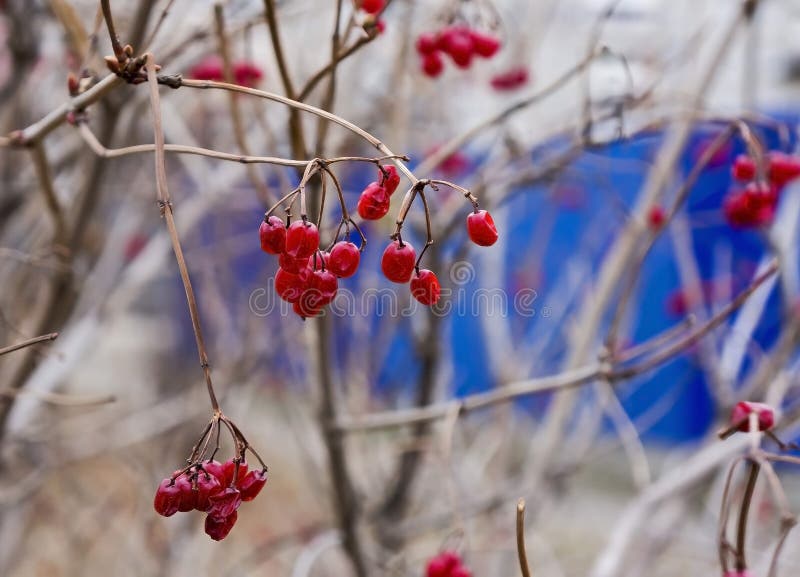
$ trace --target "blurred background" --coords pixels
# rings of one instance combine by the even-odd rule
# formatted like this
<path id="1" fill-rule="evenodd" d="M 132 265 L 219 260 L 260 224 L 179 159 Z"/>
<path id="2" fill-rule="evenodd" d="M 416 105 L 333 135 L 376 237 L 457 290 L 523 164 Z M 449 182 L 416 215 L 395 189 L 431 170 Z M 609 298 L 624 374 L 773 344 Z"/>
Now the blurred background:
<path id="1" fill-rule="evenodd" d="M 441 279 L 444 299 L 432 310 L 414 303 L 407 287 L 386 282 L 379 267 L 404 190 L 394 197 L 390 217 L 362 226 L 368 240 L 358 275 L 340 283 L 340 294 L 322 319 L 301 320 L 273 292 L 277 259 L 261 253 L 255 234 L 266 209 L 300 180 L 295 169 L 175 154 L 166 158 L 170 191 L 221 404 L 271 468 L 260 498 L 243 506 L 231 536 L 217 544 L 204 535 L 201 513 L 159 517 L 151 504 L 159 481 L 181 467 L 211 415 L 182 283 L 156 199 L 152 151 L 104 158 L 108 149 L 154 142 L 147 85 L 121 84 L 28 146 L 15 146 L 13 134 L 0 147 L 0 347 L 54 331 L 59 339 L 0 356 L 0 576 L 424 575 L 426 562 L 440 550 L 457 549 L 475 576 L 518 572 L 514 522 L 517 498 L 528 501 L 526 536 L 534 576 L 659 577 L 720 574 L 717 548 L 720 499 L 727 465 L 745 445 L 738 437 L 721 444 L 715 435 L 738 399 L 764 400 L 796 416 L 799 189 L 786 184 L 769 227 L 733 227 L 722 206 L 743 185 L 730 177 L 735 157 L 754 149 L 795 153 L 800 96 L 800 3 L 791 1 L 635 0 L 391 0 L 377 17 L 356 2 L 327 0 L 134 0 L 110 2 L 122 43 L 152 52 L 164 75 L 221 80 L 223 45 L 242 85 L 291 96 L 335 113 L 373 134 L 397 154 L 407 154 L 416 176 L 446 179 L 472 190 L 496 218 L 501 240 L 490 249 L 470 245 L 463 223 L 472 206 L 446 186 L 428 193 L 435 240 L 424 261 Z M 3 135 L 32 126 L 70 100 L 67 74 L 74 73 L 81 94 L 109 73 L 102 57 L 113 53 L 98 2 L 89 0 L 5 0 L 0 13 L 0 121 Z M 165 141 L 237 154 L 299 158 L 375 155 L 375 149 L 348 131 L 303 114 L 304 149 L 299 151 L 286 106 L 224 91 L 160 88 Z M 712 319 L 775 258 L 781 268 L 717 329 L 653 368 L 612 384 L 598 379 L 564 392 L 523 395 L 462 412 L 458 403 L 617 357 L 667 330 L 677 336 Z M 462 69 L 446 58 L 442 73 L 431 77 L 416 46 L 419 35 L 436 33 L 457 22 L 499 38 L 501 50 Z M 754 575 L 766 575 L 780 517 L 767 489 L 757 487 L 748 546 Z M 351 210 L 375 173 L 373 165 L 345 163 L 334 166 Z M 425 218 L 415 203 L 404 233 L 419 248 L 425 243 Z M 781 558 L 780 574 L 791 575 L 800 565 L 793 533 Z M 330 75 L 332 32 L 338 21 L 343 57 Z M 277 23 L 290 87 L 278 64 L 270 19 Z M 322 239 L 332 239 L 338 214 L 329 198 Z M 429 405 L 428 416 L 409 423 L 401 411 Z M 791 498 L 796 481 L 789 467 L 779 470 Z M 652 207 L 668 212 L 677 208 L 662 228 Z M 796 437 L 796 421 L 785 420 L 786 438 Z"/>

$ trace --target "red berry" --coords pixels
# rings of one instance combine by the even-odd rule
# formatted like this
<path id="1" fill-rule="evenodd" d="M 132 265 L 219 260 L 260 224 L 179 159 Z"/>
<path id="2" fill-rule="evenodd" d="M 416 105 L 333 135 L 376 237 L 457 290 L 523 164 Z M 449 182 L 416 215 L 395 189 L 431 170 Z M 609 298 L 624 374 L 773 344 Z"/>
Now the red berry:
<path id="1" fill-rule="evenodd" d="M 779 152 L 772 152 L 769 156 L 769 165 L 768 170 L 770 182 L 780 187 L 797 178 L 800 177 L 800 158 L 789 155 Z"/>
<path id="2" fill-rule="evenodd" d="M 217 477 L 206 472 L 200 471 L 197 476 L 196 485 L 196 499 L 195 508 L 200 511 L 206 512 L 211 507 L 210 497 L 217 494 L 222 491 L 223 487 Z"/>
<path id="3" fill-rule="evenodd" d="M 371 14 L 376 14 L 383 9 L 385 4 L 385 0 L 362 0 L 361 5 L 361 9 L 365 12 Z"/>
<path id="4" fill-rule="evenodd" d="M 165 478 L 159 485 L 156 492 L 154 500 L 154 508 L 157 513 L 163 516 L 168 517 L 174 515 L 179 509 L 181 501 L 181 489 L 169 478 Z"/>
<path id="5" fill-rule="evenodd" d="M 308 287 L 303 295 L 303 299 L 314 308 L 320 309 L 333 301 L 338 290 L 338 281 L 335 275 L 328 270 L 322 270 L 320 269 L 313 272 L 310 278 Z"/>
<path id="6" fill-rule="evenodd" d="M 467 228 L 470 239 L 476 244 L 480 246 L 491 246 L 498 240 L 498 233 L 492 217 L 486 210 L 476 210 L 467 217 Z"/>
<path id="7" fill-rule="evenodd" d="M 444 551 L 431 559 L 428 564 L 426 570 L 426 577 L 450 577 L 452 571 L 461 566 L 461 558 L 454 552 L 448 551 Z"/>
<path id="8" fill-rule="evenodd" d="M 309 257 L 295 258 L 284 252 L 279 255 L 279 267 L 293 274 L 298 274 L 307 268 L 309 260 Z"/>
<path id="9" fill-rule="evenodd" d="M 375 22 L 375 26 L 378 34 L 382 34 L 385 32 L 386 28 L 386 24 L 384 20 L 383 19 L 379 19 Z"/>
<path id="10" fill-rule="evenodd" d="M 202 462 L 202 467 L 204 471 L 213 476 L 219 481 L 221 487 L 223 488 L 227 486 L 226 477 L 224 469 L 223 464 L 219 462 L 214 460 Z"/>
<path id="11" fill-rule="evenodd" d="M 233 511 L 230 515 L 220 518 L 215 518 L 209 514 L 206 518 L 205 523 L 205 533 L 214 540 L 217 541 L 223 540 L 230 532 L 238 519 L 238 511 Z"/>
<path id="12" fill-rule="evenodd" d="M 242 501 L 241 495 L 239 490 L 233 487 L 229 487 L 214 495 L 209 497 L 210 506 L 208 510 L 209 516 L 218 519 L 228 517 L 238 509 Z"/>
<path id="13" fill-rule="evenodd" d="M 357 207 L 358 212 L 361 217 L 366 220 L 378 220 L 387 214 L 390 208 L 390 200 L 389 195 L 384 187 L 380 186 L 376 181 L 369 184 L 361 194 Z"/>
<path id="14" fill-rule="evenodd" d="M 300 297 L 305 289 L 307 288 L 310 275 L 307 269 L 298 274 L 291 273 L 280 267 L 275 275 L 275 290 L 280 298 L 290 303 L 296 302 Z"/>
<path id="15" fill-rule="evenodd" d="M 417 274 L 413 275 L 410 285 L 411 293 L 414 298 L 423 305 L 430 306 L 436 303 L 439 299 L 441 292 L 441 287 L 438 279 L 434 273 L 427 269 L 421 269 Z"/>
<path id="16" fill-rule="evenodd" d="M 231 486 L 236 482 L 244 477 L 249 469 L 246 461 L 238 461 L 238 474 L 236 474 L 236 461 L 231 459 L 222 464 L 222 466 L 225 477 L 225 487 Z"/>
<path id="17" fill-rule="evenodd" d="M 188 77 L 198 80 L 224 81 L 224 71 L 222 59 L 217 56 L 209 56 L 198 63 L 188 71 Z"/>
<path id="18" fill-rule="evenodd" d="M 259 83 L 263 76 L 263 73 L 261 69 L 253 63 L 248 61 L 239 61 L 233 65 L 233 70 L 232 70 L 235 83 L 247 87 L 254 87 Z"/>
<path id="19" fill-rule="evenodd" d="M 438 48 L 438 38 L 436 34 L 430 33 L 422 33 L 417 39 L 415 46 L 418 53 L 423 56 L 437 52 Z"/>
<path id="20" fill-rule="evenodd" d="M 424 54 L 422 61 L 422 69 L 425 75 L 431 78 L 436 78 L 444 71 L 444 62 L 439 53 L 434 52 L 429 54 Z"/>
<path id="21" fill-rule="evenodd" d="M 473 30 L 468 31 L 473 44 L 474 52 L 479 56 L 485 58 L 490 58 L 496 54 L 502 45 L 499 40 L 493 36 Z"/>
<path id="22" fill-rule="evenodd" d="M 397 283 L 405 283 L 409 281 L 414 270 L 416 257 L 415 249 L 407 241 L 401 244 L 399 240 L 395 240 L 386 248 L 382 256 L 381 267 L 384 274 L 388 280 Z"/>
<path id="23" fill-rule="evenodd" d="M 303 319 L 318 316 L 321 312 L 321 308 L 316 306 L 308 292 L 305 292 L 297 301 L 293 303 L 293 311 Z"/>
<path id="24" fill-rule="evenodd" d="M 450 573 L 450 577 L 470 577 L 472 576 L 471 572 L 467 568 L 462 565 L 459 565 L 453 569 Z"/>
<path id="25" fill-rule="evenodd" d="M 195 509 L 197 501 L 197 494 L 193 489 L 191 480 L 187 474 L 182 474 L 175 478 L 175 486 L 177 486 L 180 493 L 180 501 L 178 509 L 179 512 L 187 512 Z"/>
<path id="26" fill-rule="evenodd" d="M 651 229 L 656 230 L 660 229 L 666 221 L 666 214 L 663 208 L 659 205 L 653 205 L 648 212 L 647 217 L 648 225 Z"/>
<path id="27" fill-rule="evenodd" d="M 286 244 L 285 251 L 288 255 L 297 259 L 310 257 L 319 247 L 319 232 L 317 228 L 313 223 L 302 220 L 297 220 L 288 227 L 286 235 Z"/>
<path id="28" fill-rule="evenodd" d="M 743 401 L 736 404 L 732 411 L 730 419 L 731 425 L 736 427 L 740 432 L 750 432 L 750 426 L 749 415 L 755 412 L 758 416 L 758 431 L 765 431 L 771 429 L 774 425 L 774 411 L 772 407 L 764 403 L 748 402 Z"/>
<path id="29" fill-rule="evenodd" d="M 400 183 L 400 176 L 397 169 L 394 165 L 383 165 L 379 171 L 380 186 L 384 188 L 387 194 L 391 196 L 397 189 Z"/>
<path id="30" fill-rule="evenodd" d="M 734 178 L 739 180 L 746 181 L 752 180 L 755 176 L 756 172 L 756 165 L 753 159 L 746 155 L 740 155 L 735 158 L 732 169 L 732 173 Z"/>
<path id="31" fill-rule="evenodd" d="M 360 251 L 354 243 L 342 241 L 337 243 L 332 247 L 328 261 L 328 269 L 336 276 L 342 278 L 347 278 L 352 276 L 358 268 L 360 261 Z"/>
<path id="32" fill-rule="evenodd" d="M 508 91 L 517 89 L 523 86 L 528 82 L 529 76 L 528 70 L 524 67 L 517 67 L 495 75 L 491 78 L 490 83 L 495 90 L 502 91 Z"/>
<path id="33" fill-rule="evenodd" d="M 326 269 L 328 266 L 329 257 L 329 253 L 325 251 L 318 251 L 308 259 L 307 268 L 311 271 L 322 269 Z"/>
<path id="34" fill-rule="evenodd" d="M 278 217 L 273 215 L 261 223 L 259 231 L 261 245 L 261 249 L 268 254 L 279 254 L 284 251 L 286 244 L 286 227 L 283 221 Z"/>
<path id="35" fill-rule="evenodd" d="M 252 470 L 241 480 L 239 487 L 241 494 L 242 502 L 252 501 L 258 494 L 264 486 L 267 480 L 267 475 L 265 470 Z"/>
<path id="36" fill-rule="evenodd" d="M 723 212 L 729 224 L 735 228 L 755 228 L 768 225 L 772 222 L 778 199 L 777 189 L 751 183 L 743 191 L 730 193 L 723 201 Z"/>
<path id="37" fill-rule="evenodd" d="M 453 27 L 442 32 L 441 40 L 440 44 L 456 65 L 461 68 L 467 68 L 470 66 L 474 52 L 474 43 L 468 29 L 459 27 Z"/>

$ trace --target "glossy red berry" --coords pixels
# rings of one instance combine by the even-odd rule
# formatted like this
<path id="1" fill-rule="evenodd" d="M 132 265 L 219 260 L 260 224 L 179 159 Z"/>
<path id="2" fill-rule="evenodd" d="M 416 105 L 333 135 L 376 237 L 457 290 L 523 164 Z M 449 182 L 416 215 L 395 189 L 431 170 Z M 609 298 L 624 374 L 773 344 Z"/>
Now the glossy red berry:
<path id="1" fill-rule="evenodd" d="M 297 301 L 293 303 L 293 311 L 299 316 L 304 319 L 318 316 L 322 310 L 316 303 L 311 295 L 306 291 Z"/>
<path id="2" fill-rule="evenodd" d="M 358 212 L 361 217 L 366 220 L 378 220 L 387 214 L 390 208 L 390 200 L 389 195 L 384 187 L 380 186 L 376 181 L 369 184 L 361 194 L 357 207 Z"/>
<path id="3" fill-rule="evenodd" d="M 310 257 L 319 247 L 319 232 L 317 228 L 313 223 L 302 220 L 297 220 L 290 225 L 287 230 L 285 252 L 290 256 L 297 259 L 306 258 Z"/>
<path id="4" fill-rule="evenodd" d="M 770 182 L 780 187 L 797 178 L 800 177 L 800 157 L 794 156 L 779 152 L 773 152 L 769 154 L 768 174 Z"/>
<path id="5" fill-rule="evenodd" d="M 376 14 L 384 8 L 385 4 L 385 0 L 362 0 L 361 5 L 361 9 L 365 12 L 371 14 Z"/>
<path id="6" fill-rule="evenodd" d="M 325 251 L 318 251 L 308 259 L 307 268 L 311 271 L 328 268 L 329 257 L 329 253 Z"/>
<path id="7" fill-rule="evenodd" d="M 474 43 L 468 29 L 457 27 L 453 27 L 442 32 L 440 44 L 445 52 L 448 54 L 456 65 L 461 68 L 468 68 L 471 64 L 474 53 Z"/>
<path id="8" fill-rule="evenodd" d="M 396 240 L 386 247 L 382 257 L 381 267 L 384 274 L 388 280 L 397 283 L 405 283 L 409 281 L 414 270 L 416 257 L 415 251 L 411 244 L 407 242 L 400 243 L 400 241 Z"/>
<path id="9" fill-rule="evenodd" d="M 441 75 L 444 69 L 444 61 L 438 52 L 432 52 L 434 53 L 424 54 L 422 61 L 422 70 L 425 75 L 431 78 L 435 78 Z"/>
<path id="10" fill-rule="evenodd" d="M 196 485 L 196 498 L 195 509 L 204 512 L 208 510 L 211 506 L 210 497 L 217 494 L 222 491 L 223 487 L 217 477 L 205 472 L 201 471 L 197 474 Z"/>
<path id="11" fill-rule="evenodd" d="M 421 55 L 425 55 L 432 54 L 438 51 L 438 38 L 436 34 L 430 33 L 422 33 L 417 39 L 415 45 L 416 51 Z"/>
<path id="12" fill-rule="evenodd" d="M 647 214 L 647 218 L 648 226 L 653 230 L 659 230 L 664 224 L 666 220 L 666 213 L 664 209 L 659 205 L 653 205 L 649 210 Z"/>
<path id="13" fill-rule="evenodd" d="M 331 303 L 335 297 L 338 290 L 338 281 L 335 275 L 329 270 L 322 270 L 320 269 L 313 272 L 310 278 L 308 287 L 303 295 L 303 299 L 313 308 L 319 309 Z"/>
<path id="14" fill-rule="evenodd" d="M 309 276 L 310 276 L 308 269 L 305 269 L 297 274 L 291 273 L 280 267 L 275 275 L 275 290 L 280 298 L 290 303 L 296 302 L 300 297 L 308 285 Z"/>
<path id="15" fill-rule="evenodd" d="M 475 54 L 484 58 L 490 58 L 498 52 L 501 46 L 500 41 L 495 37 L 491 35 L 473 30 L 469 30 L 469 35 L 472 41 Z"/>
<path id="16" fill-rule="evenodd" d="M 441 292 L 441 287 L 438 279 L 434 273 L 427 269 L 420 269 L 418 273 L 412 275 L 410 286 L 412 296 L 420 303 L 427 306 L 431 306 L 439 300 Z"/>
<path id="17" fill-rule="evenodd" d="M 239 489 L 241 494 L 241 498 L 243 502 L 252 501 L 259 493 L 266 483 L 267 479 L 267 473 L 263 470 L 252 470 L 243 478 L 239 485 Z"/>
<path id="18" fill-rule="evenodd" d="M 273 215 L 261 223 L 259 231 L 261 245 L 261 249 L 268 254 L 280 254 L 285 250 L 286 242 L 286 227 L 283 221 L 278 217 Z"/>
<path id="19" fill-rule="evenodd" d="M 385 190 L 387 194 L 391 196 L 397 189 L 400 183 L 400 176 L 396 167 L 397 166 L 391 165 L 382 165 L 380 170 L 379 168 L 379 180 L 380 184 Z"/>
<path id="20" fill-rule="evenodd" d="M 328 261 L 328 269 L 336 276 L 342 278 L 347 278 L 353 276 L 357 270 L 360 262 L 360 250 L 353 242 L 340 241 L 332 247 Z"/>
<path id="21" fill-rule="evenodd" d="M 218 518 L 209 514 L 206 518 L 205 523 L 205 533 L 214 540 L 217 541 L 223 540 L 230 533 L 238 518 L 238 511 L 234 511 L 226 517 Z"/>
<path id="22" fill-rule="evenodd" d="M 467 228 L 470 239 L 476 244 L 480 246 L 492 246 L 498 239 L 498 233 L 492 217 L 486 210 L 476 210 L 467 217 Z"/>
<path id="23" fill-rule="evenodd" d="M 296 258 L 286 253 L 281 253 L 279 256 L 279 267 L 293 274 L 298 274 L 303 270 L 307 268 L 309 260 L 309 257 Z"/>
<path id="24" fill-rule="evenodd" d="M 154 500 L 154 508 L 157 513 L 163 516 L 168 517 L 173 515 L 178 512 L 181 501 L 181 489 L 169 478 L 165 478 L 159 485 L 156 492 Z"/>
<path id="25" fill-rule="evenodd" d="M 208 515 L 216 519 L 221 519 L 229 516 L 235 512 L 241 504 L 242 500 L 240 492 L 237 488 L 231 487 L 227 488 L 214 495 L 209 497 L 210 506 L 208 510 Z"/>
<path id="26" fill-rule="evenodd" d="M 756 174 L 756 165 L 753 159 L 746 155 L 740 155 L 735 158 L 732 168 L 732 173 L 733 177 L 739 180 L 746 181 L 752 180 Z"/>
<path id="27" fill-rule="evenodd" d="M 774 426 L 775 420 L 774 409 L 769 405 L 762 403 L 742 401 L 736 404 L 732 411 L 730 419 L 731 426 L 735 426 L 739 431 L 746 432 L 750 431 L 750 425 L 749 416 L 753 413 L 757 414 L 758 418 L 758 431 L 764 431 L 769 430 Z"/>

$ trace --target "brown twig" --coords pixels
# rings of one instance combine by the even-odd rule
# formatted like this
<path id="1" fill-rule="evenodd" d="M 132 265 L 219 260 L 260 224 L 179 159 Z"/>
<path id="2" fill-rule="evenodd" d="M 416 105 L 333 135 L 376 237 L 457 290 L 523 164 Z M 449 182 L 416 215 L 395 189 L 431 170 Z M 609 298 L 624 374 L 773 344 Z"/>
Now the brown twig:
<path id="1" fill-rule="evenodd" d="M 518 557 L 521 571 L 523 577 L 531 577 L 531 574 L 528 562 L 525 543 L 524 530 L 525 508 L 525 499 L 519 499 L 517 503 L 516 512 L 516 537 Z"/>
<path id="2" fill-rule="evenodd" d="M 27 340 L 19 343 L 2 348 L 0 348 L 0 356 L 37 344 L 43 342 L 55 340 L 60 335 L 54 332 Z"/>

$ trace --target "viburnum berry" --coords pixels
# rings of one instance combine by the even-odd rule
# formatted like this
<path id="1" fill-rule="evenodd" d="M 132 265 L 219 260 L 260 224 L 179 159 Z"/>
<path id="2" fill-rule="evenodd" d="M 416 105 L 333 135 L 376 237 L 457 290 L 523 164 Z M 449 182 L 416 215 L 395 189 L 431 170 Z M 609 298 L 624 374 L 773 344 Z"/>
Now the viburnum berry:
<path id="1" fill-rule="evenodd" d="M 437 35 L 432 33 L 424 33 L 419 35 L 416 41 L 415 46 L 417 53 L 423 56 L 435 53 L 439 50 L 438 43 L 439 41 Z"/>
<path id="2" fill-rule="evenodd" d="M 248 465 L 246 461 L 242 460 L 237 462 L 235 459 L 231 459 L 223 463 L 222 468 L 225 482 L 223 487 L 233 486 L 233 484 L 244 477 L 248 470 Z M 238 475 L 236 469 L 237 463 L 238 463 Z"/>
<path id="3" fill-rule="evenodd" d="M 385 0 L 362 0 L 360 6 L 363 11 L 369 14 L 377 14 L 384 8 L 385 4 Z"/>
<path id="4" fill-rule="evenodd" d="M 238 509 L 241 504 L 242 500 L 240 491 L 234 487 L 229 487 L 214 495 L 209 497 L 210 507 L 208 511 L 209 516 L 218 519 L 228 517 Z"/>
<path id="5" fill-rule="evenodd" d="M 293 274 L 299 274 L 300 272 L 308 267 L 309 257 L 296 258 L 284 252 L 279 255 L 279 267 Z"/>
<path id="6" fill-rule="evenodd" d="M 754 160 L 750 156 L 742 154 L 736 157 L 732 166 L 732 174 L 735 179 L 746 181 L 752 180 L 756 174 L 756 165 Z"/>
<path id="7" fill-rule="evenodd" d="M 378 220 L 387 214 L 390 208 L 390 198 L 385 188 L 376 182 L 372 182 L 365 188 L 360 197 L 358 202 L 357 209 L 360 216 L 366 220 Z"/>
<path id="8" fill-rule="evenodd" d="M 416 254 L 413 246 L 409 243 L 396 240 L 387 246 L 382 256 L 381 265 L 382 270 L 387 279 L 396 283 L 405 283 L 409 281 L 414 270 L 416 258 Z"/>
<path id="9" fill-rule="evenodd" d="M 188 72 L 188 77 L 197 80 L 224 81 L 224 69 L 222 59 L 218 56 L 214 55 L 206 58 L 194 65 Z"/>
<path id="10" fill-rule="evenodd" d="M 470 33 L 469 29 L 461 27 L 453 27 L 445 29 L 441 34 L 440 39 L 441 49 L 450 56 L 456 66 L 463 68 L 468 68 L 471 64 L 474 53 L 474 43 Z"/>
<path id="11" fill-rule="evenodd" d="M 467 228 L 470 239 L 476 244 L 480 246 L 492 246 L 498 239 L 498 233 L 492 217 L 486 210 L 476 210 L 467 217 Z"/>
<path id="12" fill-rule="evenodd" d="M 666 220 L 666 213 L 663 207 L 659 205 L 653 205 L 649 210 L 647 214 L 647 222 L 649 227 L 653 230 L 657 230 L 661 228 L 664 224 Z"/>
<path id="13" fill-rule="evenodd" d="M 276 216 L 271 215 L 261 223 L 259 230 L 261 249 L 268 254 L 280 254 L 285 250 L 286 242 L 286 227 L 282 219 Z"/>
<path id="14" fill-rule="evenodd" d="M 320 309 L 333 301 L 338 290 L 338 281 L 335 275 L 328 270 L 314 270 L 310 277 L 308 287 L 301 297 L 308 300 L 308 304 L 315 308 Z"/>
<path id="15" fill-rule="evenodd" d="M 293 311 L 303 319 L 314 317 L 318 316 L 321 312 L 321 307 L 318 307 L 308 291 L 305 291 L 298 300 L 293 303 Z"/>
<path id="16" fill-rule="evenodd" d="M 412 276 L 410 287 L 412 296 L 420 303 L 427 306 L 432 306 L 439 300 L 441 292 L 441 287 L 438 279 L 434 273 L 427 269 L 420 269 L 417 273 Z"/>
<path id="17" fill-rule="evenodd" d="M 259 493 L 266 483 L 267 479 L 267 472 L 264 470 L 252 470 L 240 481 L 239 486 L 242 501 L 245 502 L 252 501 Z"/>
<path id="18" fill-rule="evenodd" d="M 798 157 L 779 152 L 771 152 L 768 159 L 769 163 L 768 174 L 770 182 L 779 187 L 783 186 L 789 182 L 800 177 L 800 158 Z"/>
<path id="19" fill-rule="evenodd" d="M 219 482 L 222 488 L 226 487 L 227 485 L 223 464 L 215 460 L 204 461 L 201 465 L 203 470 L 210 475 L 215 477 Z"/>
<path id="20" fill-rule="evenodd" d="M 441 56 L 438 52 L 432 52 L 434 53 L 425 54 L 422 59 L 422 69 L 425 75 L 431 78 L 435 78 L 441 75 L 444 69 L 444 62 Z"/>
<path id="21" fill-rule="evenodd" d="M 382 165 L 379 170 L 379 183 L 385 190 L 390 197 L 396 191 L 400 183 L 400 176 L 397 169 L 394 165 L 388 164 L 390 165 Z"/>
<path id="22" fill-rule="evenodd" d="M 235 83 L 244 86 L 251 88 L 257 86 L 263 77 L 263 71 L 256 65 L 249 61 L 240 61 L 233 64 L 232 71 Z"/>
<path id="23" fill-rule="evenodd" d="M 444 551 L 433 557 L 428 563 L 426 569 L 426 577 L 452 577 L 455 571 L 463 567 L 462 561 L 460 557 L 457 553 L 450 551 Z"/>
<path id="24" fill-rule="evenodd" d="M 517 89 L 528 83 L 529 75 L 527 68 L 523 67 L 515 67 L 504 72 L 496 74 L 490 79 L 490 84 L 496 91 L 508 91 Z"/>
<path id="25" fill-rule="evenodd" d="M 320 269 L 325 269 L 328 267 L 329 257 L 329 253 L 325 251 L 319 251 L 319 250 L 309 257 L 307 264 L 307 268 L 312 271 Z"/>
<path id="26" fill-rule="evenodd" d="M 773 219 L 778 199 L 778 192 L 776 188 L 754 183 L 750 183 L 743 191 L 733 192 L 727 195 L 723 202 L 723 212 L 728 223 L 734 228 L 751 228 L 769 225 Z"/>
<path id="27" fill-rule="evenodd" d="M 730 421 L 731 426 L 742 432 L 750 432 L 750 414 L 754 413 L 758 415 L 758 431 L 764 431 L 769 430 L 774 426 L 775 420 L 774 409 L 769 405 L 762 403 L 742 401 L 736 404 L 731 412 Z"/>
<path id="28" fill-rule="evenodd" d="M 470 29 L 468 33 L 472 41 L 474 53 L 483 58 L 490 58 L 498 52 L 501 46 L 500 41 L 495 37 L 485 33 Z"/>
<path id="29" fill-rule="evenodd" d="M 221 541 L 230 533 L 238 518 L 238 512 L 234 510 L 231 514 L 225 517 L 214 517 L 210 514 L 206 517 L 205 524 L 205 533 L 215 541 Z"/>
<path id="30" fill-rule="evenodd" d="M 222 491 L 223 487 L 222 484 L 216 476 L 199 470 L 196 480 L 196 494 L 197 492 L 195 507 L 198 511 L 206 511 L 211 507 L 210 497 Z"/>
<path id="31" fill-rule="evenodd" d="M 177 486 L 180 493 L 180 501 L 178 511 L 181 512 L 188 512 L 196 509 L 197 497 L 196 491 L 193 490 L 192 483 L 189 477 L 186 473 L 182 473 L 175 478 L 175 485 Z"/>
<path id="32" fill-rule="evenodd" d="M 357 271 L 360 261 L 360 250 L 353 242 L 339 241 L 332 247 L 328 261 L 328 269 L 336 276 L 342 278 L 349 278 Z"/>
<path id="33" fill-rule="evenodd" d="M 286 237 L 285 253 L 294 258 L 297 259 L 310 257 L 319 247 L 319 232 L 316 225 L 303 219 L 294 222 L 287 228 Z"/>
<path id="34" fill-rule="evenodd" d="M 169 517 L 178 512 L 181 501 L 181 490 L 170 477 L 162 480 L 157 489 L 154 500 L 154 508 L 157 513 L 165 517 Z"/>
<path id="35" fill-rule="evenodd" d="M 282 268 L 278 268 L 275 278 L 275 290 L 280 298 L 290 303 L 296 302 L 300 297 L 308 285 L 308 281 L 310 276 L 310 272 L 307 268 L 297 274 L 291 273 Z"/>

